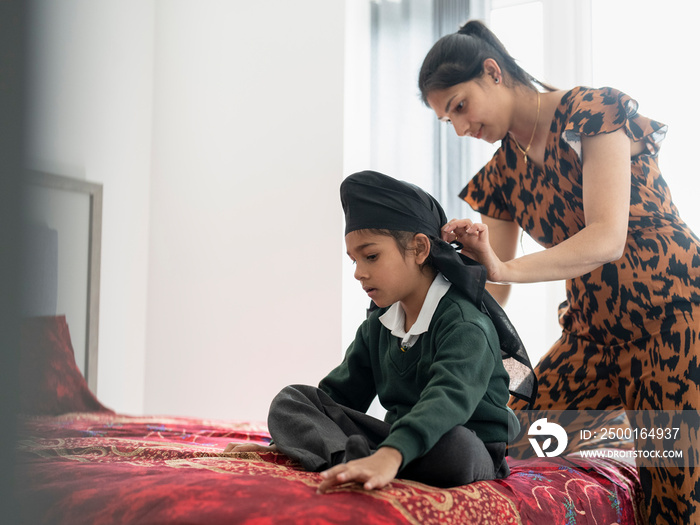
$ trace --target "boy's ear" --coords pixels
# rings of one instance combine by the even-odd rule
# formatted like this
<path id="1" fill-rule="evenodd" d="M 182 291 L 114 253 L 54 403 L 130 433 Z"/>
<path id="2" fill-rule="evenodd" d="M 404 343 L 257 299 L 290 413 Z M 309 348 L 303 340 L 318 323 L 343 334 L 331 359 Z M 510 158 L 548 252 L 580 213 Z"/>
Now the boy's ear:
<path id="1" fill-rule="evenodd" d="M 414 237 L 416 261 L 419 265 L 424 263 L 428 257 L 430 253 L 431 244 L 429 239 L 426 235 L 421 233 L 417 233 Z"/>

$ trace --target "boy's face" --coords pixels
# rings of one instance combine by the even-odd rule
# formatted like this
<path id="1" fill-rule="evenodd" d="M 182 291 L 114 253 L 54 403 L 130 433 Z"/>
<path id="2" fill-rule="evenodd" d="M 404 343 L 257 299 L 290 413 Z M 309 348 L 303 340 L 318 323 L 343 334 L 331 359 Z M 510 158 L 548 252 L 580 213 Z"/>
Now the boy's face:
<path id="1" fill-rule="evenodd" d="M 369 233 L 360 230 L 348 233 L 345 238 L 347 253 L 356 265 L 354 276 L 361 284 L 363 289 L 378 307 L 386 307 L 399 301 L 403 303 L 409 302 L 420 292 L 419 285 L 422 279 L 422 274 L 420 266 L 412 250 L 402 254 L 394 239 L 388 236 Z"/>

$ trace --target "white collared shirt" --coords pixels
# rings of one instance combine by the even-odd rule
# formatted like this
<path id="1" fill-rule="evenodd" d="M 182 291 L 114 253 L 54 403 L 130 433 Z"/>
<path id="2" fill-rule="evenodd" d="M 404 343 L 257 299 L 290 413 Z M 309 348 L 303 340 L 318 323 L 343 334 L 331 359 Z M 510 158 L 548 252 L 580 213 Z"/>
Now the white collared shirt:
<path id="1" fill-rule="evenodd" d="M 445 278 L 439 271 L 427 293 L 416 322 L 411 326 L 407 333 L 404 329 L 405 321 L 405 313 L 399 302 L 392 304 L 389 308 L 379 319 L 382 324 L 395 336 L 402 340 L 401 347 L 407 349 L 414 345 L 420 335 L 428 331 L 431 321 L 439 303 L 449 289 L 452 283 Z"/>

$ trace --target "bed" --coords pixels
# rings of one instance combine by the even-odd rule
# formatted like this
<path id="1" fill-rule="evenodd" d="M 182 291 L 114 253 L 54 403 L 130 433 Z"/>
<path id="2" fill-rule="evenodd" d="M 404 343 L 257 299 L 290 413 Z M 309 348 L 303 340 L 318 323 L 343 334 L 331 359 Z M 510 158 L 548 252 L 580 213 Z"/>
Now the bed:
<path id="1" fill-rule="evenodd" d="M 101 186 L 40 173 L 27 179 L 42 191 L 48 188 L 67 203 L 55 214 L 61 221 L 45 214 L 47 200 L 59 198 L 40 193 L 42 214 L 33 221 L 47 228 L 32 228 L 40 242 L 28 243 L 27 264 L 31 283 L 44 282 L 37 294 L 27 294 L 27 309 L 21 328 L 16 459 L 13 496 L 23 525 L 185 524 L 190 525 L 249 524 L 488 524 L 642 524 L 642 492 L 635 467 L 612 459 L 586 459 L 573 455 L 527 459 L 509 459 L 511 474 L 506 479 L 480 482 L 451 489 L 437 489 L 420 483 L 396 479 L 385 489 L 368 492 L 353 484 L 341 486 L 324 495 L 316 494 L 319 474 L 306 472 L 284 455 L 275 453 L 223 453 L 228 442 L 269 443 L 270 438 L 264 423 L 245 421 L 220 421 L 164 416 L 137 416 L 115 413 L 96 399 L 96 379 L 99 276 Z M 82 266 L 85 270 L 76 289 L 77 311 L 60 316 L 61 283 L 56 261 L 60 259 L 66 219 L 82 209 L 82 236 L 81 249 L 70 248 L 70 255 L 83 254 L 60 267 Z M 47 245 L 59 251 L 47 257 Z M 80 207 L 73 201 L 79 197 L 84 201 Z"/>
<path id="2" fill-rule="evenodd" d="M 75 362 L 66 316 L 43 316 L 25 320 L 22 328 L 20 372 L 22 388 L 18 427 L 16 499 L 24 523 L 35 525 L 162 524 L 357 524 L 487 524 L 630 524 L 641 523 L 642 496 L 635 467 L 612 459 L 584 459 L 573 455 L 510 461 L 511 475 L 504 480 L 482 481 L 452 489 L 437 489 L 413 481 L 395 480 L 385 490 L 366 492 L 356 485 L 341 486 L 324 495 L 317 494 L 318 474 L 305 472 L 281 453 L 222 453 L 229 441 L 269 443 L 269 435 L 263 423 L 160 416 L 141 417 L 118 414 L 101 404 L 92 393 Z"/>

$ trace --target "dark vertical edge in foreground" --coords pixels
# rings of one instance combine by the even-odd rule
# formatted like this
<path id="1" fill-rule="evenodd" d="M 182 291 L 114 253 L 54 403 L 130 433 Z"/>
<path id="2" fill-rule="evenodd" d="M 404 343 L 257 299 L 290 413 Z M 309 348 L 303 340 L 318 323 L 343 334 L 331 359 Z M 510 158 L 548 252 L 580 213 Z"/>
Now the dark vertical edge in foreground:
<path id="1" fill-rule="evenodd" d="M 19 267 L 20 239 L 19 228 L 21 188 L 20 184 L 23 165 L 25 115 L 26 29 L 28 9 L 24 0 L 0 0 L 0 520 L 8 525 L 22 522 L 14 493 L 16 474 L 15 456 L 16 434 L 16 420 L 18 403 L 19 337 Z"/>

